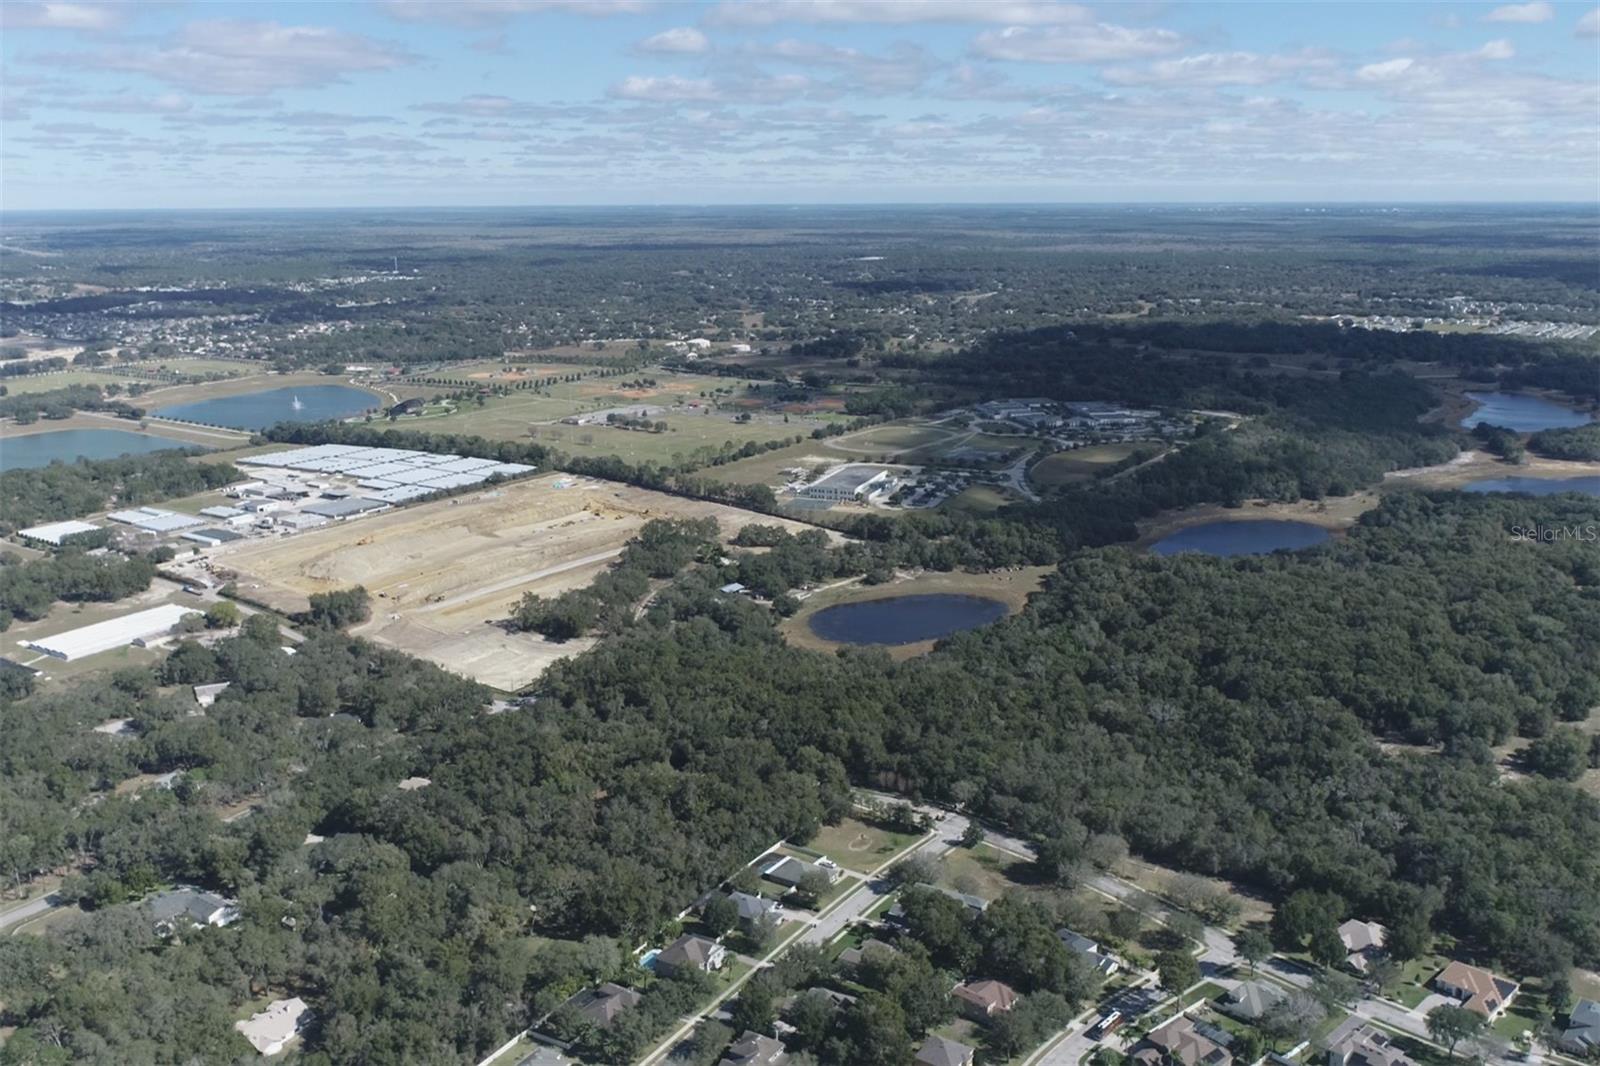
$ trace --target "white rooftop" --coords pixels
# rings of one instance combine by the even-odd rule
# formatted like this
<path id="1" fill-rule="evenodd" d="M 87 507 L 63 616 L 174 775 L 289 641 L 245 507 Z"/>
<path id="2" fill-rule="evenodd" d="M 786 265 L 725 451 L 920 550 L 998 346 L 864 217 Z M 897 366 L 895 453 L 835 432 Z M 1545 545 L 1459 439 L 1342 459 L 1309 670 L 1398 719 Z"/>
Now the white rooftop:
<path id="1" fill-rule="evenodd" d="M 71 661 L 116 648 L 130 645 L 137 640 L 166 635 L 185 615 L 197 613 L 193 608 L 174 604 L 168 604 L 54 635 L 21 642 L 24 646 L 62 660 Z"/>
<path id="2" fill-rule="evenodd" d="M 92 523 L 74 520 L 41 525 L 20 530 L 19 535 L 24 538 L 59 546 L 67 536 L 96 531 L 102 528 Z"/>
<path id="3" fill-rule="evenodd" d="M 274 1001 L 264 1010 L 253 1015 L 248 1019 L 235 1022 L 234 1026 L 261 1055 L 268 1056 L 279 1053 L 290 1039 L 298 1032 L 302 1017 L 308 1009 L 304 1001 L 298 997 Z"/>

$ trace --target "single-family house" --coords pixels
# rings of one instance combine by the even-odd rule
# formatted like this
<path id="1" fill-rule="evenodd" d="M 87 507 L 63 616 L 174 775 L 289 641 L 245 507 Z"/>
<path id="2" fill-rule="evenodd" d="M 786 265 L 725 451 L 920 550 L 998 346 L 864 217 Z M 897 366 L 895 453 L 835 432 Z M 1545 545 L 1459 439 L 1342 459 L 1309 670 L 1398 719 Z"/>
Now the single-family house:
<path id="1" fill-rule="evenodd" d="M 726 959 L 726 949 L 715 941 L 698 935 L 685 934 L 660 951 L 653 961 L 657 970 L 675 973 L 693 970 L 709 973 L 720 969 Z"/>
<path id="2" fill-rule="evenodd" d="M 1202 1030 L 1194 1020 L 1185 1015 L 1179 1015 L 1152 1031 L 1133 1053 L 1132 1058 L 1142 1066 L 1232 1066 L 1232 1055 L 1209 1027 Z"/>
<path id="3" fill-rule="evenodd" d="M 238 920 L 241 915 L 236 901 L 190 887 L 180 887 L 156 896 L 148 902 L 148 907 L 159 935 L 170 935 L 184 925 L 224 927 Z"/>
<path id="4" fill-rule="evenodd" d="M 640 992 L 609 982 L 595 988 L 582 990 L 563 1004 L 584 1019 L 599 1028 L 606 1028 L 621 1014 L 638 1006 L 642 999 Z"/>
<path id="5" fill-rule="evenodd" d="M 1451 961 L 1433 980 L 1434 990 L 1460 1001 L 1464 1007 L 1487 1018 L 1494 1018 L 1505 1008 L 1518 989 L 1518 984 L 1494 975 L 1488 971 L 1459 961 Z"/>
<path id="6" fill-rule="evenodd" d="M 717 1066 L 779 1066 L 788 1060 L 787 1049 L 782 1042 L 774 1038 L 747 1030 L 730 1046 Z"/>
<path id="7" fill-rule="evenodd" d="M 1264 981 L 1245 981 L 1227 993 L 1217 1007 L 1221 1012 L 1239 1020 L 1252 1023 L 1257 1022 L 1286 998 L 1286 992 L 1278 986 Z"/>
<path id="8" fill-rule="evenodd" d="M 935 891 L 959 902 L 975 917 L 983 913 L 990 906 L 990 901 L 974 895 L 963 893 L 942 886 L 922 885 L 913 885 L 905 891 Z M 904 924 L 904 910 L 897 901 L 884 916 L 887 921 L 897 924 Z"/>
<path id="9" fill-rule="evenodd" d="M 868 938 L 858 946 L 845 949 L 838 957 L 838 963 L 847 971 L 854 971 L 864 958 L 871 954 L 899 954 L 898 949 L 886 942 L 873 938 Z"/>
<path id="10" fill-rule="evenodd" d="M 1600 1050 L 1600 1002 L 1584 999 L 1578 1001 L 1571 1010 L 1567 1023 L 1555 1040 L 1562 1049 L 1576 1055 L 1592 1054 Z"/>
<path id="11" fill-rule="evenodd" d="M 1116 973 L 1121 967 L 1121 961 L 1114 955 L 1106 951 L 1099 943 L 1068 928 L 1057 929 L 1057 936 L 1069 950 L 1090 962 L 1100 974 L 1108 977 Z"/>
<path id="12" fill-rule="evenodd" d="M 740 925 L 747 929 L 755 928 L 764 923 L 776 923 L 782 920 L 782 906 L 778 902 L 754 894 L 737 891 L 728 892 L 728 897 L 735 905 Z"/>
<path id="13" fill-rule="evenodd" d="M 1387 932 L 1384 926 L 1375 922 L 1351 919 L 1341 924 L 1338 929 L 1340 939 L 1347 952 L 1346 965 L 1355 972 L 1365 974 L 1371 962 L 1383 949 L 1386 942 Z"/>
<path id="14" fill-rule="evenodd" d="M 305 1023 L 308 1007 L 298 996 L 294 998 L 274 1001 L 265 1009 L 246 1019 L 234 1022 L 234 1026 L 262 1056 L 271 1056 L 280 1053 Z"/>
<path id="15" fill-rule="evenodd" d="M 997 980 L 985 979 L 956 985 L 951 994 L 956 1001 L 958 1009 L 963 1015 L 977 1022 L 986 1023 L 995 1017 L 1012 1009 L 1021 997 L 1008 985 Z"/>
<path id="16" fill-rule="evenodd" d="M 814 871 L 825 877 L 830 884 L 837 880 L 841 873 L 840 868 L 836 865 L 809 862 L 792 856 L 781 856 L 762 870 L 762 876 L 776 883 L 791 887 L 798 886 L 806 876 Z"/>
<path id="17" fill-rule="evenodd" d="M 919 1066 L 972 1066 L 975 1054 L 974 1049 L 962 1043 L 939 1036 L 930 1036 L 916 1052 L 914 1061 Z"/>
<path id="18" fill-rule="evenodd" d="M 1325 1066 L 1415 1066 L 1394 1044 L 1390 1037 L 1357 1018 L 1350 1018 L 1330 1033 Z"/>

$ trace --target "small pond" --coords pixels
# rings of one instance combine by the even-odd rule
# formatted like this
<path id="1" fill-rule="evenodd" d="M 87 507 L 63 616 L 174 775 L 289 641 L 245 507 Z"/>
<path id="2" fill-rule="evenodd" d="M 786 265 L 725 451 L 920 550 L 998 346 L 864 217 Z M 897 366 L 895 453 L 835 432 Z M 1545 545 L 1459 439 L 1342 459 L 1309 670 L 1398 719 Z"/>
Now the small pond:
<path id="1" fill-rule="evenodd" d="M 1463 486 L 1464 491 L 1474 493 L 1519 493 L 1540 496 L 1571 492 L 1600 496 L 1600 475 L 1559 478 L 1539 478 L 1523 476 L 1512 476 L 1474 481 Z"/>
<path id="2" fill-rule="evenodd" d="M 171 438 L 115 429 L 63 429 L 3 438 L 0 442 L 0 470 L 32 469 L 44 467 L 57 460 L 68 463 L 82 459 L 108 459 L 130 454 L 139 455 L 157 451 L 199 447 Z"/>
<path id="3" fill-rule="evenodd" d="M 1223 557 L 1267 553 L 1282 550 L 1300 550 L 1328 542 L 1330 535 L 1326 529 L 1309 523 L 1287 520 L 1253 519 L 1215 521 L 1183 528 L 1154 543 L 1149 550 L 1154 554 L 1163 556 L 1184 552 L 1199 552 Z"/>
<path id="4" fill-rule="evenodd" d="M 1461 420 L 1461 426 L 1469 429 L 1483 422 L 1521 432 L 1536 432 L 1541 430 L 1582 426 L 1592 421 L 1589 415 L 1574 408 L 1532 395 L 1500 392 L 1469 392 L 1465 395 L 1478 406 Z"/>
<path id="5" fill-rule="evenodd" d="M 813 633 L 824 640 L 855 645 L 904 645 L 943 637 L 961 631 L 976 628 L 995 622 L 1007 614 L 1006 603 L 979 596 L 952 594 L 914 594 L 887 598 L 844 603 L 822 609 L 809 618 L 809 627 Z"/>
<path id="6" fill-rule="evenodd" d="M 153 412 L 159 416 L 248 430 L 260 430 L 280 422 L 293 421 L 311 422 L 350 417 L 382 406 L 382 400 L 371 392 L 346 386 L 315 385 L 311 386 L 287 387 L 159 408 Z"/>

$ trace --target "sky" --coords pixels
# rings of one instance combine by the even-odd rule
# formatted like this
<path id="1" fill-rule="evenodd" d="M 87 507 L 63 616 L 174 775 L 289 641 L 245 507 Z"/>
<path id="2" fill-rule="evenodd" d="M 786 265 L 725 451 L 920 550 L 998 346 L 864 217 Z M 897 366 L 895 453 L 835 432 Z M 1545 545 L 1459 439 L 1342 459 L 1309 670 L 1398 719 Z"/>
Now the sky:
<path id="1" fill-rule="evenodd" d="M 1595 201 L 1600 198 L 1600 8 L 1593 3 L 1318 2 L 1085 4 L 1039 0 L 383 0 L 361 3 L 2 2 L 0 6 L 0 208 L 53 209 L 812 203 Z"/>

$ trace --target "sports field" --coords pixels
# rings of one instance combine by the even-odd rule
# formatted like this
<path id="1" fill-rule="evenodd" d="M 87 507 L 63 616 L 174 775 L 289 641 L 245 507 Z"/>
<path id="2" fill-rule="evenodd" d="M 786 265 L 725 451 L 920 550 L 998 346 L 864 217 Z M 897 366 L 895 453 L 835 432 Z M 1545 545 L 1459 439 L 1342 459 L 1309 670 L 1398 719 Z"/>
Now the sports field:
<path id="1" fill-rule="evenodd" d="M 355 632 L 503 690 L 514 691 L 532 682 L 551 661 L 587 648 L 588 641 L 552 643 L 532 634 L 509 632 L 498 625 L 527 591 L 547 596 L 587 584 L 616 557 L 645 521 L 659 517 L 715 517 L 728 537 L 750 522 L 801 525 L 713 503 L 694 501 L 611 482 L 549 474 L 477 493 L 391 511 L 289 537 L 255 539 L 222 546 L 213 553 L 214 565 L 235 571 L 240 595 L 289 614 L 306 608 L 310 594 L 363 585 L 373 597 L 373 618 Z"/>

